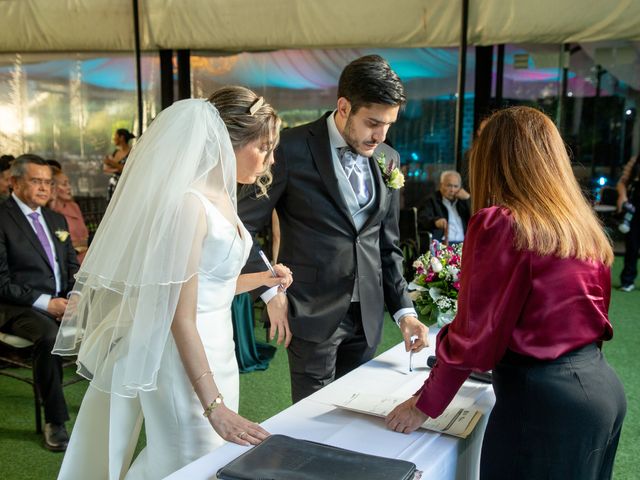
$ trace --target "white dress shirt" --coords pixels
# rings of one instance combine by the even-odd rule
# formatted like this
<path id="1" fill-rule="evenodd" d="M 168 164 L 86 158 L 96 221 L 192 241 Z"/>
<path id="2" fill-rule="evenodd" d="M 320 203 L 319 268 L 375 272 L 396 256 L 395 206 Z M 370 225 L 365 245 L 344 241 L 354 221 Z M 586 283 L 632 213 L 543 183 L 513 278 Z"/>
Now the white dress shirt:
<path id="1" fill-rule="evenodd" d="M 464 229 L 462 220 L 456 208 L 457 198 L 452 202 L 443 197 L 443 203 L 448 212 L 448 242 L 462 242 L 464 239 Z"/>

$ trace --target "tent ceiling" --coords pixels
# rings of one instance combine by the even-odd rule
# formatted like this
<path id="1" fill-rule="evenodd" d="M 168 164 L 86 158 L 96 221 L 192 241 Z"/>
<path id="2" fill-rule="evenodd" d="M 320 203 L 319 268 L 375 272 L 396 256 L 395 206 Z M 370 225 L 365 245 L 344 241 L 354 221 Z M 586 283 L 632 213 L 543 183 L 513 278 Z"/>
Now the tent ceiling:
<path id="1" fill-rule="evenodd" d="M 142 49 L 148 51 L 160 49 L 183 49 L 229 51 L 254 51 L 287 48 L 384 47 L 445 47 L 459 44 L 461 0 L 139 0 Z M 473 45 L 487 45 L 503 43 L 553 43 L 601 41 L 611 39 L 640 40 L 640 0 L 470 0 L 469 43 Z M 0 52 L 66 52 L 131 51 L 134 46 L 132 0 L 0 0 Z"/>

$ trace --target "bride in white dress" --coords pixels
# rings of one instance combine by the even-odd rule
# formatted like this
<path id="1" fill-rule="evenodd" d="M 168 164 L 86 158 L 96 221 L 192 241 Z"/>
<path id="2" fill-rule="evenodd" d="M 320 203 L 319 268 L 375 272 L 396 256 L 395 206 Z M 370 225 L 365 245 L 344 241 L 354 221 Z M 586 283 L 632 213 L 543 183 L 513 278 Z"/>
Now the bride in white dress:
<path id="1" fill-rule="evenodd" d="M 236 214 L 236 183 L 256 184 L 263 194 L 270 180 L 269 168 L 278 136 L 279 121 L 273 109 L 250 90 L 240 87 L 224 87 L 207 100 L 181 100 L 162 112 L 152 123 L 134 149 L 80 272 L 53 353 L 78 355 L 78 373 L 92 380 L 81 406 L 58 478 L 63 479 L 160 479 L 230 440 L 241 445 L 258 444 L 269 434 L 258 425 L 238 415 L 239 380 L 235 356 L 230 306 L 234 295 L 263 285 L 288 287 L 292 279 L 288 268 L 276 264 L 276 279 L 267 272 L 239 275 L 251 249 L 251 238 Z M 146 446 L 132 464 L 130 464 L 144 418 Z"/>

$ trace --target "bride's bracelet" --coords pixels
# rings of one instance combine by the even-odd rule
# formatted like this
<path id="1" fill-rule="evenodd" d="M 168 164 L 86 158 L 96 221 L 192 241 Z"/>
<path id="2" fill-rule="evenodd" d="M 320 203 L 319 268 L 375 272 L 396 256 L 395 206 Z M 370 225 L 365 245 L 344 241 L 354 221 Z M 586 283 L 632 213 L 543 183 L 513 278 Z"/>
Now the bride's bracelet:
<path id="1" fill-rule="evenodd" d="M 209 375 L 213 376 L 213 372 L 210 370 L 208 370 L 203 373 L 196 379 L 192 382 L 192 387 L 195 389 L 196 384 L 206 376 Z"/>
<path id="2" fill-rule="evenodd" d="M 215 409 L 223 403 L 223 397 L 221 393 L 218 393 L 218 394 L 214 400 L 206 407 L 202 415 L 206 418 L 208 418 Z"/>

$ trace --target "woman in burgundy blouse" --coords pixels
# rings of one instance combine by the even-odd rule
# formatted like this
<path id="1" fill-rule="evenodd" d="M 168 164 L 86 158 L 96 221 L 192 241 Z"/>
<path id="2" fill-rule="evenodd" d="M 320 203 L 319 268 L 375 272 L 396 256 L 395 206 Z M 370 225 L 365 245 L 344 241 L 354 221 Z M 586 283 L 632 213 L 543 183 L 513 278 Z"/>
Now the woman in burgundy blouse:
<path id="1" fill-rule="evenodd" d="M 607 317 L 610 298 L 610 266 L 614 259 L 611 246 L 574 177 L 564 144 L 553 122 L 541 112 L 527 107 L 513 107 L 493 114 L 475 143 L 470 158 L 470 184 L 474 206 L 463 248 L 463 263 L 457 317 L 439 332 L 437 343 L 437 363 L 416 395 L 399 406 L 387 416 L 387 427 L 399 432 L 411 433 L 428 418 L 441 415 L 471 371 L 493 370 L 493 384 L 496 400 L 484 437 L 481 461 L 481 479 L 610 479 L 626 405 L 622 384 L 599 350 L 601 343 L 612 338 L 612 327 Z"/>

